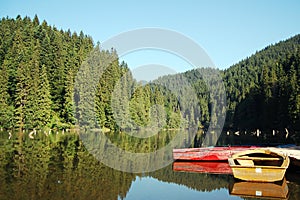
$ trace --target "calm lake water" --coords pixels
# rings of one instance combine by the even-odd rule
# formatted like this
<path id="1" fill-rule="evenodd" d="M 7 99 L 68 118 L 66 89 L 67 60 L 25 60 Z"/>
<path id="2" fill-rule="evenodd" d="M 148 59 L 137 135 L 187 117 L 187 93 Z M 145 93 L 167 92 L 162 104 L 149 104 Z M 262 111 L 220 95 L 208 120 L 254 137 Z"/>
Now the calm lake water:
<path id="1" fill-rule="evenodd" d="M 230 175 L 222 175 L 174 171 L 172 163 L 162 168 L 152 172 L 138 173 L 131 173 L 119 171 L 111 168 L 103 164 L 87 151 L 87 149 L 78 134 L 68 133 L 53 133 L 47 136 L 43 132 L 38 132 L 33 139 L 28 138 L 28 133 L 20 134 L 13 133 L 10 140 L 8 132 L 0 132 L 0 199 L 96 199 L 111 200 L 124 199 L 128 200 L 139 199 L 198 199 L 253 199 L 253 197 L 246 197 L 239 195 L 233 195 L 232 191 L 240 187 L 244 187 L 249 191 L 253 186 L 238 182 Z M 149 152 L 161 147 L 172 139 L 174 133 L 163 133 L 158 137 L 149 138 L 138 141 L 119 133 L 112 133 L 107 135 L 115 144 L 125 149 L 129 149 L 137 151 Z M 300 199 L 300 170 L 289 170 L 284 181 L 274 184 L 261 184 L 257 187 L 261 190 L 255 189 L 254 194 L 262 197 L 265 192 L 263 189 L 274 191 L 289 191 L 287 199 Z"/>

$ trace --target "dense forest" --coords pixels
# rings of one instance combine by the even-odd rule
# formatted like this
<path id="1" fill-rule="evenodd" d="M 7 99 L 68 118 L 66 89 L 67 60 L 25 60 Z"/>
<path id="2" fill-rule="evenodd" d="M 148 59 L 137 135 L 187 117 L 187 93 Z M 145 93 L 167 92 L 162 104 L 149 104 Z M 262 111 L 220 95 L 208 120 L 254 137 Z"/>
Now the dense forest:
<path id="1" fill-rule="evenodd" d="M 0 127 L 8 129 L 41 129 L 45 127 L 62 129 L 72 127 L 76 125 L 105 128 L 113 130 L 118 129 L 152 129 L 188 127 L 206 128 L 211 124 L 217 124 L 218 116 L 226 114 L 225 129 L 244 130 L 282 130 L 286 129 L 300 131 L 300 77 L 299 73 L 300 57 L 300 35 L 267 47 L 224 71 L 210 68 L 197 69 L 174 75 L 165 76 L 146 84 L 135 80 L 126 63 L 120 62 L 115 49 L 107 50 L 101 49 L 101 44 L 94 44 L 92 38 L 82 33 L 59 30 L 55 27 L 48 25 L 46 21 L 40 23 L 37 16 L 32 19 L 19 16 L 15 19 L 3 18 L 0 22 Z M 215 74 L 221 74 L 225 88 L 225 92 L 217 81 Z M 210 78 L 209 82 L 204 80 L 202 74 L 208 74 Z M 221 98 L 226 93 L 227 103 Z"/>
<path id="2" fill-rule="evenodd" d="M 73 105 L 73 84 L 74 75 L 87 54 L 93 49 L 93 42 L 91 38 L 80 32 L 80 34 L 59 30 L 57 28 L 49 26 L 45 20 L 41 24 L 37 16 L 32 20 L 28 17 L 22 18 L 19 16 L 15 19 L 3 18 L 0 23 L 0 64 L 1 68 L 0 73 L 0 126 L 6 128 L 15 128 L 26 129 L 41 128 L 48 125 L 55 126 L 63 126 L 63 124 L 73 124 L 75 123 L 72 105 Z"/>
<path id="3" fill-rule="evenodd" d="M 168 127 L 174 127 L 179 125 L 180 117 L 176 102 L 171 106 L 171 101 L 175 102 L 173 94 L 165 96 L 166 91 L 161 87 L 148 85 L 144 86 L 134 80 L 125 62 L 119 63 L 118 57 L 115 50 L 108 51 L 100 49 L 99 44 L 95 45 L 92 39 L 81 32 L 79 34 L 75 32 L 59 30 L 55 27 L 50 27 L 44 20 L 41 24 L 37 16 L 32 20 L 28 17 L 23 18 L 19 16 L 15 19 L 3 18 L 0 23 L 0 70 L 0 127 L 8 129 L 30 130 L 39 129 L 46 127 L 62 129 L 72 127 L 77 123 L 81 125 L 113 129 L 120 128 L 135 128 L 149 124 L 159 124 L 160 127 L 165 126 L 166 117 L 168 117 Z M 119 104 L 127 104 L 130 99 L 130 104 L 125 112 L 113 110 L 113 106 Z M 150 110 L 151 105 L 164 105 L 166 101 L 169 101 L 167 109 L 168 116 L 157 106 Z M 121 77 L 124 83 L 115 88 Z M 95 86 L 92 94 L 87 89 Z M 150 119 L 155 119 L 159 122 L 150 122 Z M 94 103 L 91 108 L 89 98 Z M 112 92 L 115 94 L 112 102 Z M 123 121 L 128 118 L 133 120 Z"/>
<path id="4" fill-rule="evenodd" d="M 287 40 L 280 42 L 274 45 L 271 45 L 224 71 L 224 82 L 226 85 L 228 102 L 227 115 L 227 126 L 240 129 L 249 129 L 258 128 L 268 130 L 281 130 L 285 128 L 289 128 L 300 131 L 300 35 L 297 35 Z"/>

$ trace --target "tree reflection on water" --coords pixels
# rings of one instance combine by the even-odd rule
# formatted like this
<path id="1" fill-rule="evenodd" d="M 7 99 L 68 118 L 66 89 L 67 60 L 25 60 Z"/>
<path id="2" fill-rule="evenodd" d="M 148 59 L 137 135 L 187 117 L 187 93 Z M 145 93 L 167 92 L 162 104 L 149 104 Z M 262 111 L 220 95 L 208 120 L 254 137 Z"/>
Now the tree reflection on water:
<path id="1" fill-rule="evenodd" d="M 195 173 L 174 172 L 171 165 L 153 172 L 138 174 L 128 173 L 116 170 L 106 166 L 92 156 L 86 149 L 77 133 L 53 134 L 47 136 L 42 133 L 37 133 L 34 139 L 30 139 L 26 133 L 22 134 L 12 134 L 12 138 L 8 139 L 9 134 L 6 132 L 0 132 L 0 199 L 119 199 L 125 199 L 134 181 L 138 178 L 148 176 L 166 183 L 173 183 L 191 188 L 197 191 L 205 192 L 209 192 L 223 188 L 227 189 L 232 177 L 228 175 L 218 175 Z M 139 152 L 143 151 L 148 152 L 159 148 L 172 139 L 172 132 L 164 132 L 158 137 L 144 141 L 137 146 L 137 141 L 132 141 L 132 137 L 127 137 L 121 134 L 112 133 L 107 137 L 121 148 L 125 149 L 129 148 L 133 151 Z M 300 195 L 300 186 L 299 173 L 295 175 L 287 176 L 288 184 L 290 191 L 290 198 L 295 199 L 299 199 Z"/>

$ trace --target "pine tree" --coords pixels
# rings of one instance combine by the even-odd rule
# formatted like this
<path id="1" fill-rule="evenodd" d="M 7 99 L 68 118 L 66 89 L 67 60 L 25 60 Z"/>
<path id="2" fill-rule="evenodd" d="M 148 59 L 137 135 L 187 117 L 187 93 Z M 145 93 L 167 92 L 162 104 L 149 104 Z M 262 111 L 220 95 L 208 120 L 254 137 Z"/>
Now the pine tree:
<path id="1" fill-rule="evenodd" d="M 120 67 L 124 68 L 124 74 L 121 78 L 119 82 L 115 85 L 112 95 L 111 103 L 114 119 L 116 121 L 118 128 L 122 129 L 126 129 L 133 128 L 130 116 L 129 102 L 131 97 L 131 93 L 132 85 L 134 84 L 133 81 L 131 72 L 127 69 L 127 66 L 124 67 L 125 63 L 122 63 Z"/>
<path id="2" fill-rule="evenodd" d="M 28 65 L 29 61 L 28 49 L 24 46 L 22 35 L 20 31 L 17 31 L 14 41 L 13 47 L 17 48 L 16 49 L 16 52 L 18 56 L 18 62 L 16 73 L 16 88 L 14 93 L 15 95 L 15 114 L 16 124 L 20 131 L 24 129 L 27 124 L 26 113 L 27 101 L 29 91 L 28 74 L 30 74 L 30 70 Z"/>
<path id="3" fill-rule="evenodd" d="M 51 106 L 50 91 L 50 87 L 47 75 L 47 73 L 45 65 L 42 65 L 41 69 L 40 67 L 39 85 L 37 95 L 37 100 L 39 108 L 36 112 L 36 119 L 38 123 L 36 126 L 39 128 L 43 128 L 44 127 L 50 123 L 51 115 Z"/>
<path id="4" fill-rule="evenodd" d="M 66 123 L 71 124 L 75 124 L 76 120 L 75 116 L 75 112 L 74 107 L 75 109 L 74 100 L 74 85 L 72 69 L 71 71 L 70 69 L 66 77 L 65 95 L 64 97 L 65 99 L 64 104 L 63 117 Z"/>
<path id="5" fill-rule="evenodd" d="M 154 91 L 152 95 L 152 101 L 151 105 L 152 105 L 150 109 L 149 108 L 147 105 L 145 107 L 149 110 L 150 126 L 157 129 L 160 129 L 167 125 L 166 122 L 167 120 L 165 108 L 165 104 L 164 97 L 161 91 L 159 89 L 157 85 L 155 88 L 154 86 Z M 150 100 L 150 95 L 149 90 L 147 85 L 145 88 L 146 92 L 147 90 L 146 94 L 148 94 Z"/>
<path id="6" fill-rule="evenodd" d="M 289 114 L 291 121 L 295 123 L 298 119 L 299 120 L 300 107 L 299 109 L 300 102 L 300 98 L 299 85 L 297 85 L 297 73 L 294 66 L 293 65 L 290 67 L 289 78 L 290 82 L 289 83 L 290 87 L 289 106 L 288 105 Z"/>
<path id="7" fill-rule="evenodd" d="M 30 59 L 28 63 L 28 73 L 26 74 L 27 84 L 26 107 L 25 112 L 26 118 L 26 122 L 25 126 L 27 129 L 31 129 L 35 128 L 40 127 L 40 121 L 39 121 L 37 113 L 40 108 L 41 105 L 39 105 L 38 97 L 40 81 L 40 61 L 39 57 L 40 53 L 40 45 L 38 40 L 34 41 L 31 42 L 34 44 L 30 45 L 30 49 L 31 54 Z"/>
<path id="8" fill-rule="evenodd" d="M 51 52 L 49 56 L 51 61 L 50 63 L 45 64 L 47 67 L 50 75 L 48 76 L 51 89 L 52 110 L 56 113 L 58 117 L 62 117 L 63 106 L 64 100 L 63 95 L 64 97 L 65 77 L 65 72 L 64 68 L 65 68 L 64 64 L 66 57 L 66 53 L 63 48 L 63 40 L 62 36 L 58 30 L 54 29 L 54 31 L 49 35 L 50 39 L 51 47 Z"/>
<path id="9" fill-rule="evenodd" d="M 134 91 L 130 102 L 130 114 L 134 124 L 134 128 L 143 127 L 146 125 L 145 112 L 143 102 L 144 97 L 143 96 L 143 89 L 141 84 L 139 84 L 134 87 Z"/>
<path id="10" fill-rule="evenodd" d="M 8 83 L 8 75 L 6 67 L 5 60 L 1 69 L 0 67 L 0 127 L 8 128 L 12 128 L 13 124 L 13 107 L 9 105 Z"/>

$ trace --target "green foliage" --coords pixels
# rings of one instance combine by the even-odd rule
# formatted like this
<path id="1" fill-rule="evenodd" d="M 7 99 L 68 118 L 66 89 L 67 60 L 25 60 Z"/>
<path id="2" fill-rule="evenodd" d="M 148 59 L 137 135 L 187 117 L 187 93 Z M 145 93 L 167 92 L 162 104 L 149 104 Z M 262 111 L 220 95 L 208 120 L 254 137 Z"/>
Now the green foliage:
<path id="1" fill-rule="evenodd" d="M 32 20 L 28 17 L 21 18 L 19 15 L 16 19 L 3 18 L 0 22 L 0 32 L 1 36 L 0 45 L 0 74 L 1 78 L 0 117 L 0 126 L 6 128 L 13 128 L 26 129 L 41 128 L 47 125 L 54 126 L 48 123 L 55 121 L 58 116 L 60 123 L 75 124 L 75 117 L 73 107 L 73 85 L 75 77 L 75 73 L 86 56 L 93 48 L 93 42 L 91 38 L 82 34 L 79 36 L 75 33 L 60 31 L 53 27 L 51 27 L 44 21 L 41 25 L 37 16 Z"/>
<path id="2" fill-rule="evenodd" d="M 274 45 L 269 46 L 250 57 L 244 60 L 224 71 L 224 78 L 226 85 L 228 109 L 227 116 L 227 127 L 238 129 L 254 129 L 259 128 L 265 130 L 270 130 L 274 129 L 281 130 L 285 128 L 290 128 L 295 130 L 299 130 L 300 114 L 299 105 L 299 78 L 299 74 L 300 56 L 299 52 L 300 42 L 300 34 L 287 40 Z"/>
<path id="3" fill-rule="evenodd" d="M 3 18 L 0 23 L 0 126 L 6 128 L 31 129 L 35 128 L 39 129 L 45 126 L 62 128 L 78 124 L 82 126 L 97 127 L 109 129 L 198 128 L 206 128 L 212 124 L 218 126 L 218 116 L 226 115 L 225 129 L 281 129 L 288 128 L 299 130 L 300 118 L 300 79 L 299 75 L 300 55 L 299 49 L 300 39 L 299 35 L 277 44 L 269 46 L 250 57 L 223 71 L 210 68 L 197 69 L 178 74 L 161 77 L 150 83 L 137 83 L 125 62 L 120 63 L 116 50 L 101 50 L 99 44 L 94 47 L 92 39 L 81 32 L 79 34 L 61 30 L 50 26 L 44 20 L 41 24 L 37 16 L 32 20 L 27 17 L 22 18 L 19 16 L 15 19 Z M 216 75 L 221 73 L 226 87 L 226 92 Z M 225 91 L 227 98 L 227 107 L 222 97 Z"/>
<path id="4" fill-rule="evenodd" d="M 9 105 L 8 83 L 8 75 L 6 67 L 6 65 L 3 65 L 1 70 L 0 71 L 0 113 L 0 127 L 8 128 L 12 128 L 12 127 L 14 123 L 12 119 L 13 119 L 13 107 Z"/>

